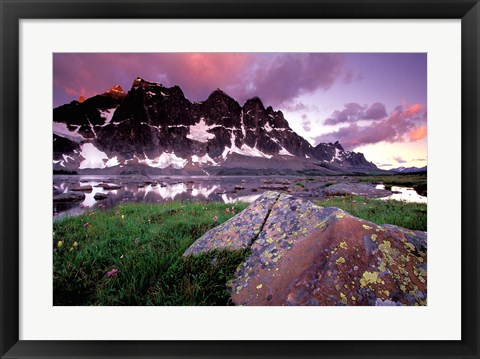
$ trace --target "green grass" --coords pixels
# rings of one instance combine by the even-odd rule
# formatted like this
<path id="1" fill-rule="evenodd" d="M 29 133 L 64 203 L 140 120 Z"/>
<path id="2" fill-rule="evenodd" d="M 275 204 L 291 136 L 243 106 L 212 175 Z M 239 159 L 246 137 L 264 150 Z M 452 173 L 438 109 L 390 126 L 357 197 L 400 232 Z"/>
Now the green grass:
<path id="1" fill-rule="evenodd" d="M 427 183 L 427 177 L 426 173 L 421 173 L 417 174 L 393 175 L 366 176 L 358 176 L 359 181 L 363 182 L 378 183 L 383 183 L 386 187 L 386 189 L 391 188 L 391 186 L 407 186 L 409 187 L 417 185 L 422 185 Z"/>
<path id="2" fill-rule="evenodd" d="M 232 205 L 222 203 L 171 202 L 158 204 L 123 204 L 112 210 L 61 219 L 53 223 L 53 281 L 55 305 L 229 305 L 229 296 L 226 284 L 232 278 L 236 268 L 248 254 L 248 251 L 218 252 L 185 258 L 181 256 L 193 242 L 207 231 L 232 217 Z M 340 207 L 355 216 L 380 224 L 392 224 L 411 229 L 426 230 L 427 218 L 427 208 L 425 204 L 404 203 L 396 201 L 385 202 L 361 197 L 319 199 L 315 203 L 325 207 Z M 236 214 L 246 208 L 248 204 L 238 203 L 234 205 Z M 119 270 L 113 277 L 106 274 L 114 269 Z"/>
<path id="3" fill-rule="evenodd" d="M 305 187 L 305 183 L 301 182 L 296 182 L 295 185 L 300 187 L 304 189 Z"/>
<path id="4" fill-rule="evenodd" d="M 406 203 L 399 201 L 392 200 L 388 201 L 384 201 L 376 199 L 367 199 L 357 196 L 351 197 L 336 197 L 314 201 L 315 204 L 325 207 L 338 207 L 357 217 L 379 224 L 391 224 L 414 230 L 418 230 L 427 231 L 427 205 L 416 203 Z"/>
<path id="5" fill-rule="evenodd" d="M 193 242 L 207 231 L 232 217 L 232 204 L 212 203 L 171 202 L 159 204 L 124 204 L 111 211 L 97 211 L 93 214 L 67 218 L 54 222 L 53 267 L 54 305 L 225 305 L 229 303 L 226 282 L 231 279 L 237 266 L 247 255 L 246 251 L 226 252 L 217 252 L 185 259 L 181 256 Z M 248 204 L 235 203 L 236 214 L 244 209 Z M 119 271 L 111 277 L 106 274 L 114 268 Z M 214 221 L 215 215 L 219 219 Z"/>

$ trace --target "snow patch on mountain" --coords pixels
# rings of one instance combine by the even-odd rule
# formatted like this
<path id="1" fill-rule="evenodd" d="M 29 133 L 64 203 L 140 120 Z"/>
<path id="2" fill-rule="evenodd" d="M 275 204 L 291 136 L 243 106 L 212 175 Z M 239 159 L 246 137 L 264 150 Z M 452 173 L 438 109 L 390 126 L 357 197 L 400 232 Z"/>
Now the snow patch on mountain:
<path id="1" fill-rule="evenodd" d="M 341 155 L 343 151 L 341 151 L 337 148 L 336 147 L 335 158 L 335 159 L 340 160 L 341 160 Z"/>
<path id="2" fill-rule="evenodd" d="M 225 148 L 222 154 L 223 159 L 226 160 L 227 157 L 230 153 L 235 152 L 240 152 L 240 149 L 237 148 L 235 144 L 235 139 L 236 139 L 235 135 L 233 131 L 231 131 L 231 146 L 229 147 L 225 147 Z"/>
<path id="3" fill-rule="evenodd" d="M 290 156 L 294 157 L 294 155 L 292 154 L 284 148 L 282 147 L 280 151 L 279 150 L 279 155 L 283 155 Z"/>
<path id="4" fill-rule="evenodd" d="M 190 126 L 190 132 L 187 136 L 187 138 L 200 142 L 205 143 L 210 139 L 216 138 L 215 137 L 215 135 L 208 132 L 207 131 L 216 126 L 207 126 L 203 118 L 199 119 L 201 120 L 197 124 Z"/>
<path id="5" fill-rule="evenodd" d="M 340 161 L 342 160 L 341 157 L 342 151 L 337 148 L 335 148 L 335 153 L 331 160 L 330 159 L 330 163 L 334 162 L 336 160 Z"/>
<path id="6" fill-rule="evenodd" d="M 112 122 L 112 124 L 116 126 L 120 124 L 131 120 L 131 118 L 128 118 L 122 121 L 116 122 Z"/>
<path id="7" fill-rule="evenodd" d="M 155 129 L 159 131 L 161 131 L 161 126 L 155 126 L 145 122 L 142 122 L 139 124 L 143 125 L 148 126 Z"/>
<path id="8" fill-rule="evenodd" d="M 109 124 L 110 123 L 116 109 L 116 107 L 112 108 L 103 110 L 100 110 L 100 116 L 105 119 L 105 123 L 101 126 L 103 127 Z"/>
<path id="9" fill-rule="evenodd" d="M 107 167 L 111 167 L 119 165 L 121 163 L 118 160 L 117 156 L 115 156 L 111 158 L 105 163 Z"/>
<path id="10" fill-rule="evenodd" d="M 106 167 L 105 160 L 109 159 L 105 152 L 103 152 L 98 149 L 91 143 L 82 144 L 80 155 L 86 159 L 82 161 L 79 166 L 79 169 L 92 168 L 98 168 L 102 169 Z"/>
<path id="11" fill-rule="evenodd" d="M 55 122 L 53 122 L 53 133 L 57 135 L 68 139 L 78 143 L 84 140 L 86 139 L 80 134 L 75 131 L 70 131 L 65 123 Z"/>
<path id="12" fill-rule="evenodd" d="M 65 167 L 64 162 L 63 160 L 53 160 L 53 164 L 58 164 L 59 162 L 60 166 Z"/>
<path id="13" fill-rule="evenodd" d="M 269 123 L 266 123 L 264 127 L 264 128 L 267 132 L 271 132 L 273 129 L 270 125 Z"/>
<path id="14" fill-rule="evenodd" d="M 242 108 L 240 116 L 241 124 L 241 129 L 243 137 L 244 139 L 246 136 L 246 131 L 244 123 L 244 119 L 243 110 Z"/>
<path id="15" fill-rule="evenodd" d="M 205 156 L 199 157 L 196 155 L 191 156 L 192 162 L 195 163 L 203 164 L 203 163 L 207 164 L 210 163 L 214 165 L 218 165 L 217 164 L 208 154 L 203 155 Z"/>
<path id="16" fill-rule="evenodd" d="M 177 156 L 173 153 L 168 153 L 164 152 L 158 157 L 153 159 L 145 158 L 145 160 L 138 159 L 139 162 L 146 164 L 151 167 L 160 168 L 166 168 L 170 166 L 176 169 L 180 169 L 184 167 L 187 162 L 187 160 Z"/>
<path id="17" fill-rule="evenodd" d="M 232 130 L 231 135 L 231 146 L 229 147 L 225 147 L 225 148 L 222 154 L 223 159 L 226 160 L 227 156 L 232 153 L 237 153 L 241 155 L 253 157 L 262 157 L 270 159 L 272 156 L 264 153 L 259 150 L 255 147 L 253 148 L 245 144 L 243 144 L 240 149 L 235 145 L 236 139 L 234 132 Z"/>
<path id="18" fill-rule="evenodd" d="M 414 166 L 412 167 L 405 167 L 401 166 L 403 167 L 394 168 L 389 170 L 389 172 L 409 173 L 415 173 L 420 172 L 427 171 L 427 166 L 421 167 L 419 168 Z"/>
<path id="19" fill-rule="evenodd" d="M 244 143 L 240 149 L 240 154 L 253 157 L 262 157 L 270 159 L 272 156 L 264 153 L 257 149 L 256 147 L 252 148 L 245 144 Z"/>
<path id="20" fill-rule="evenodd" d="M 62 158 L 63 157 L 65 162 L 68 163 L 68 162 L 70 158 L 73 162 L 74 160 L 74 158 L 68 155 L 64 154 L 62 154 Z"/>
<path id="21" fill-rule="evenodd" d="M 89 124 L 92 132 L 94 135 L 96 139 L 97 137 L 97 135 L 93 125 L 90 120 L 90 119 L 87 118 Z"/>

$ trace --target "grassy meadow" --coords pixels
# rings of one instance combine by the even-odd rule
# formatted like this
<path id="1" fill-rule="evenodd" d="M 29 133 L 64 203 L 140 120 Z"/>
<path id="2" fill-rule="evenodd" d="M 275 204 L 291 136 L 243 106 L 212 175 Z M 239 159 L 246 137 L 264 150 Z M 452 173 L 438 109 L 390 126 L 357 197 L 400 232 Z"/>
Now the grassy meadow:
<path id="1" fill-rule="evenodd" d="M 225 285 L 247 253 L 242 251 L 232 253 L 222 252 L 182 259 L 183 252 L 199 237 L 210 229 L 227 220 L 245 208 L 248 204 L 198 203 L 171 202 L 158 204 L 121 204 L 115 210 L 90 212 L 79 216 L 65 218 L 54 222 L 53 265 L 54 305 L 228 305 L 228 294 Z"/>

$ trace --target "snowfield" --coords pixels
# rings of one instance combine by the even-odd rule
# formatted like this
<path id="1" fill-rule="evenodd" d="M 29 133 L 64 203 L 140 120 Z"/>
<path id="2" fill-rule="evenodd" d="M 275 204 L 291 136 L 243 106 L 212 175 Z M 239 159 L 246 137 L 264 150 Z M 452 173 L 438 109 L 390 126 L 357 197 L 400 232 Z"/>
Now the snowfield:
<path id="1" fill-rule="evenodd" d="M 210 139 L 216 138 L 215 137 L 215 135 L 208 132 L 206 131 L 213 128 L 217 126 L 207 126 L 203 118 L 201 118 L 199 122 L 197 124 L 190 126 L 190 132 L 187 136 L 187 138 L 200 142 L 205 143 Z"/>
<path id="2" fill-rule="evenodd" d="M 187 162 L 187 160 L 177 156 L 173 153 L 169 153 L 163 152 L 158 158 L 150 159 L 146 156 L 145 160 L 140 159 L 139 160 L 137 156 L 138 161 L 152 167 L 159 168 L 166 168 L 170 166 L 176 169 L 184 168 Z"/>
<path id="3" fill-rule="evenodd" d="M 108 160 L 108 156 L 103 152 L 97 149 L 92 143 L 86 143 L 81 146 L 81 150 L 80 155 L 86 159 L 79 164 L 79 169 L 92 168 L 99 168 L 103 169 L 103 168 L 107 167 L 104 160 Z"/>

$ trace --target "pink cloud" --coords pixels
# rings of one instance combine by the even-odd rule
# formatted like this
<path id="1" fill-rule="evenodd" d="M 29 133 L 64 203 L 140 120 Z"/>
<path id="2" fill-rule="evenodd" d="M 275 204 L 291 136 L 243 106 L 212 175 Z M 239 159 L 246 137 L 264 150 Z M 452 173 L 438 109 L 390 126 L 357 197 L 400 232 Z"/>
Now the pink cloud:
<path id="1" fill-rule="evenodd" d="M 79 92 L 75 89 L 65 86 L 64 89 L 65 93 L 71 96 L 78 96 L 79 94 Z"/>
<path id="2" fill-rule="evenodd" d="M 418 113 L 423 109 L 423 105 L 417 103 L 417 104 L 412 105 L 405 110 L 404 109 L 404 114 L 407 116 L 412 116 L 417 113 Z"/>
<path id="3" fill-rule="evenodd" d="M 253 59 L 250 54 L 210 54 L 206 53 L 170 54 L 111 54 L 107 53 L 95 54 L 54 54 L 54 94 L 57 104 L 67 102 L 66 98 L 81 95 L 89 97 L 107 90 L 118 83 L 127 90 L 131 87 L 132 82 L 138 75 L 148 80 L 162 83 L 166 86 L 180 85 L 186 94 L 195 99 L 205 98 L 216 88 L 227 88 L 232 84 L 238 82 L 249 68 Z"/>
<path id="4" fill-rule="evenodd" d="M 347 149 L 353 149 L 362 145 L 378 143 L 384 141 L 392 143 L 397 142 L 403 142 L 407 140 L 413 142 L 426 137 L 427 134 L 425 105 L 416 104 L 411 106 L 398 106 L 384 119 L 373 121 L 369 124 L 364 126 L 360 126 L 356 123 L 343 120 L 337 112 L 336 123 L 348 122 L 348 125 L 337 130 L 319 136 L 315 138 L 315 142 L 333 142 L 337 140 Z M 326 123 L 332 119 L 327 119 Z"/>
<path id="5" fill-rule="evenodd" d="M 427 126 L 424 125 L 413 130 L 408 133 L 408 137 L 410 138 L 410 141 L 414 142 L 422 139 L 427 137 Z"/>

